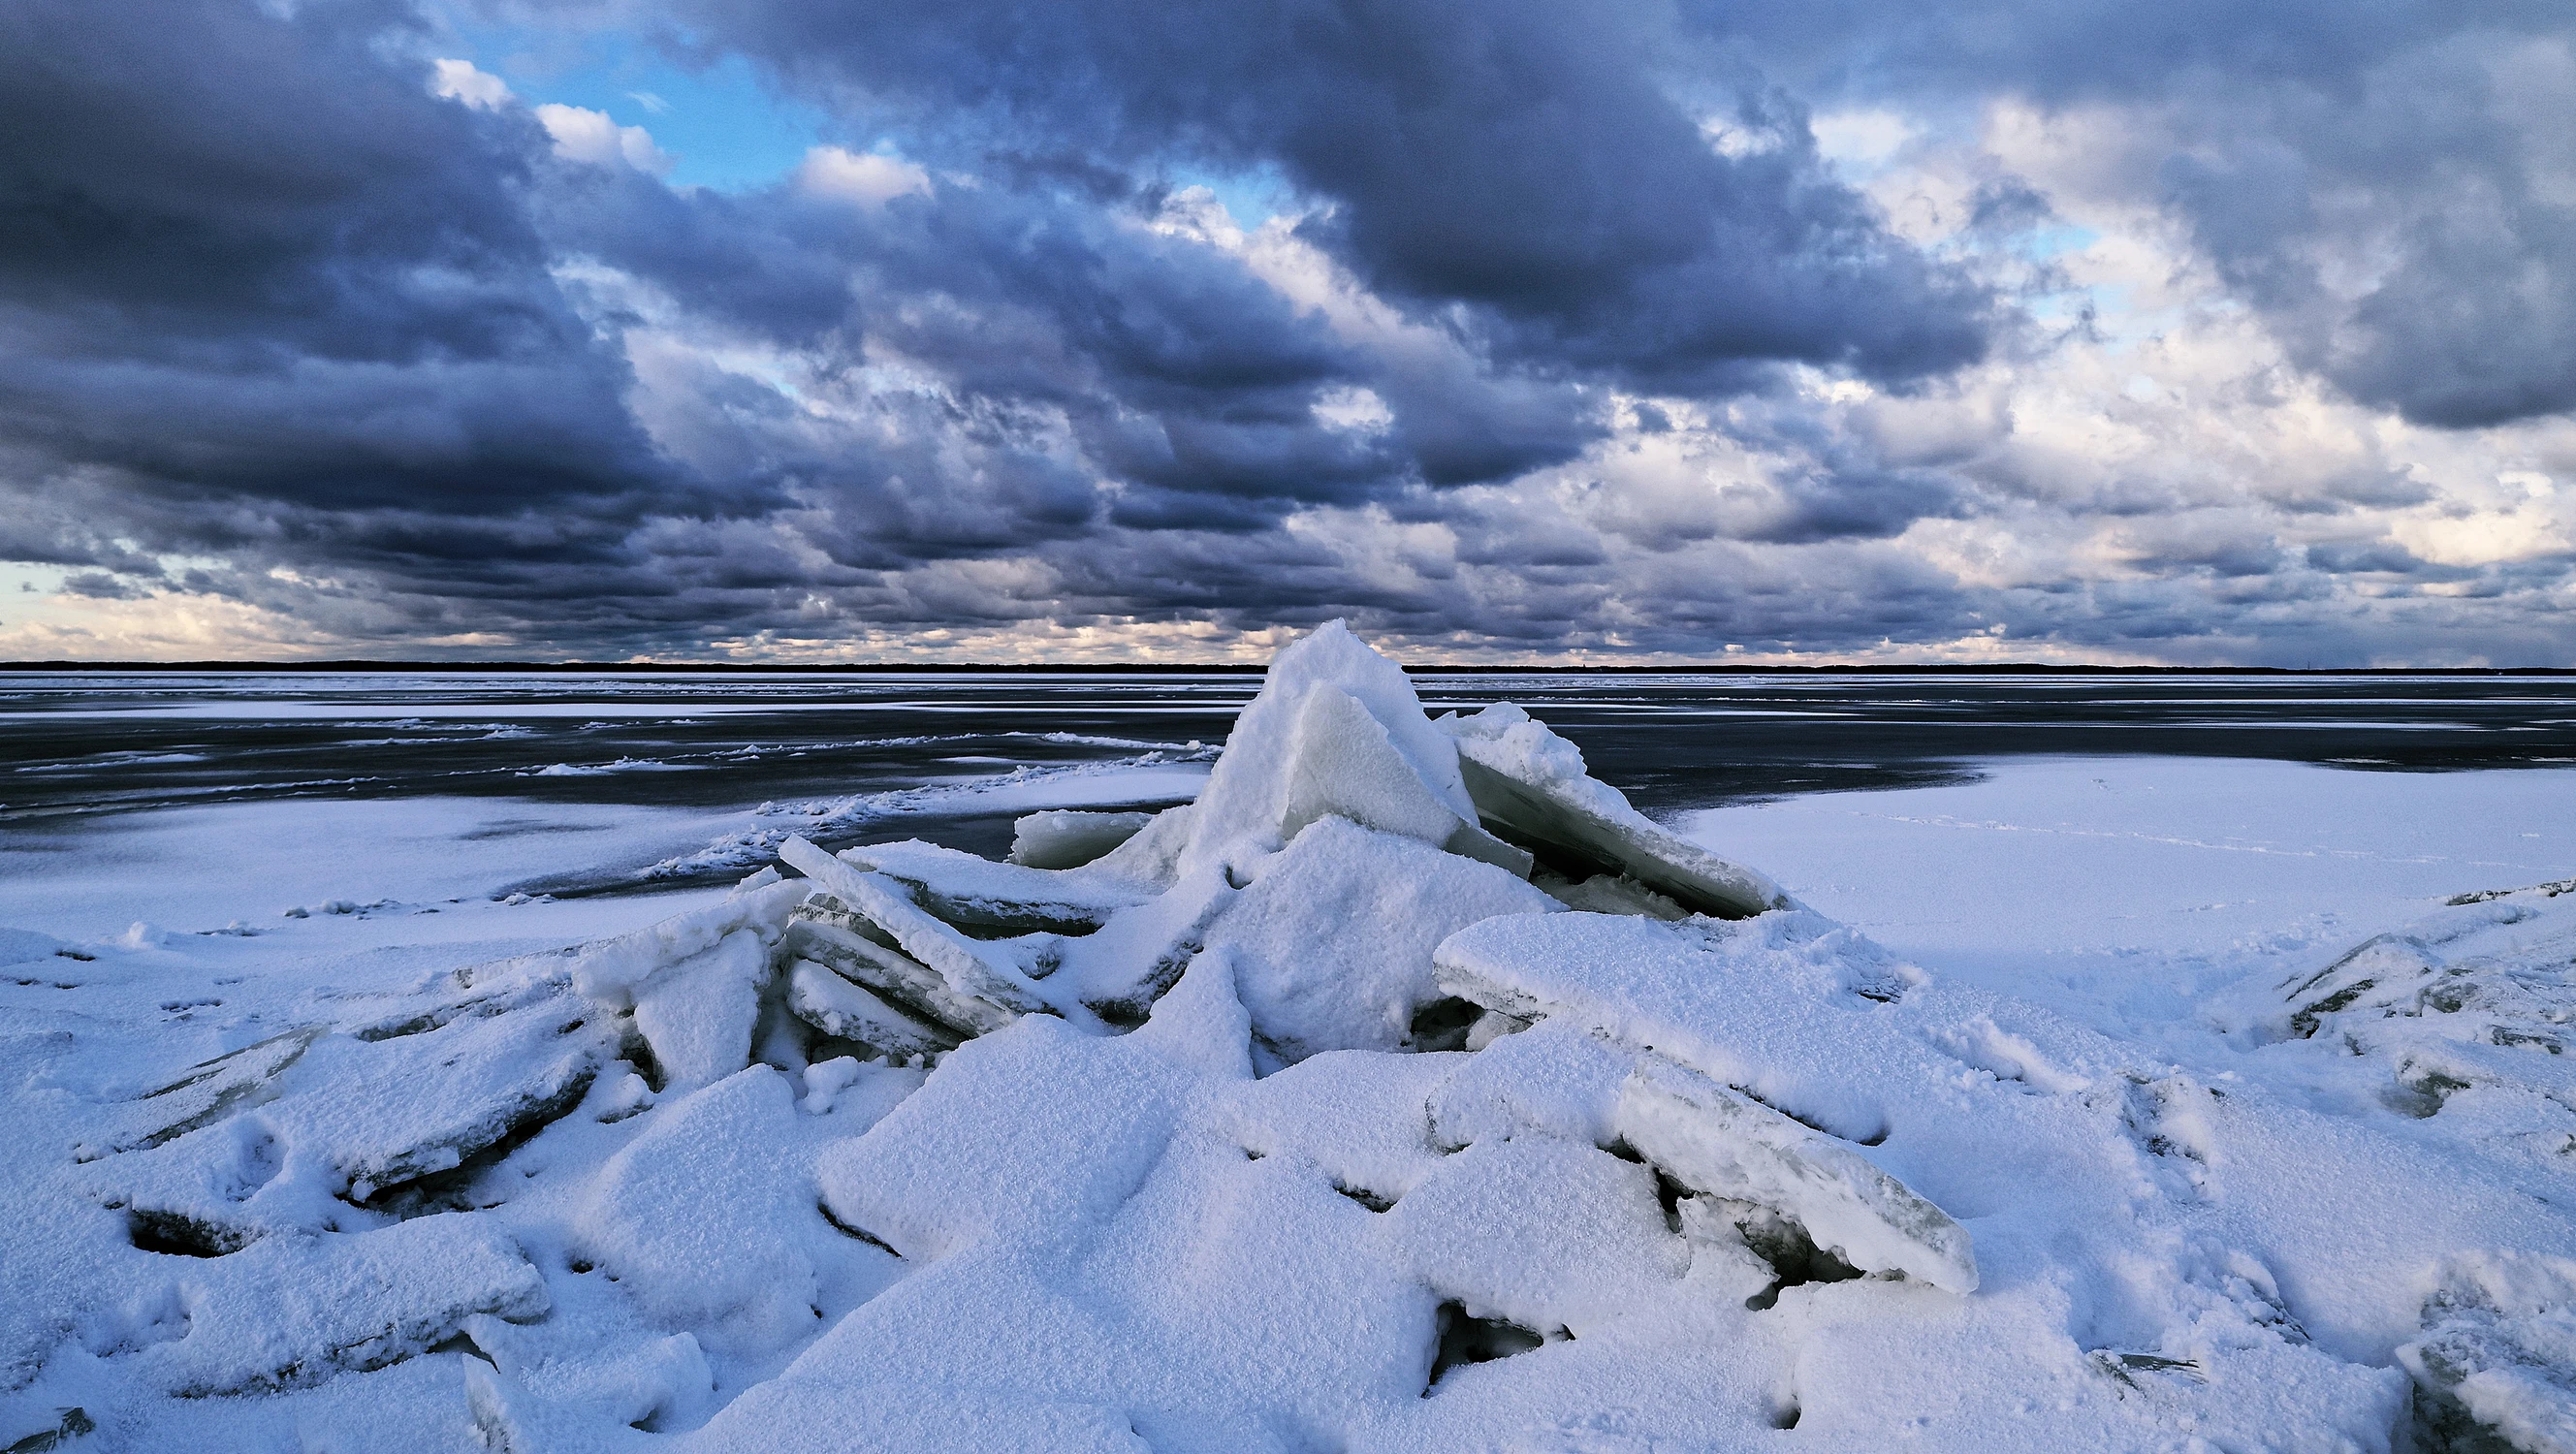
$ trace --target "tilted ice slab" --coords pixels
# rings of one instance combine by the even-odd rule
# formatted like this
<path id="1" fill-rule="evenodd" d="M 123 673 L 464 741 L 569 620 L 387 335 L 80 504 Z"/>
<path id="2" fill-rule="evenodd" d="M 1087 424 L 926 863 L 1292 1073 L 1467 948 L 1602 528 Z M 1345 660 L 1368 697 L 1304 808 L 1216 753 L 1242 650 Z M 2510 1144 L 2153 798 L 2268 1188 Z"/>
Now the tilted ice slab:
<path id="1" fill-rule="evenodd" d="M 1600 874 L 1624 878 L 1666 897 L 1684 910 L 1735 919 L 1786 906 L 1786 895 L 1763 874 L 1722 859 L 1664 829 L 1634 810 L 1617 790 L 1588 776 L 1579 749 L 1507 702 L 1468 718 L 1454 712 L 1437 723 L 1457 741 L 1462 782 L 1478 812 L 1518 840 L 1538 844 L 1554 868 L 1577 881 Z"/>
<path id="2" fill-rule="evenodd" d="M 1835 1127 L 1861 1142 L 1885 1136 L 1876 1098 L 1909 1068 L 1929 1080 L 1947 1071 L 1915 1041 L 1872 1021 L 1875 1004 L 1838 984 L 1819 994 L 1786 964 L 1743 964 L 1654 921 L 1568 913 L 1550 918 L 1492 918 L 1443 940 L 1435 956 L 1441 986 L 1508 1017 L 1577 1024 L 1599 1036 L 1612 1073 L 1592 1075 L 1592 1106 L 1573 1112 L 1598 1140 L 1622 1142 L 1687 1186 L 1710 1196 L 1768 1207 L 1799 1223 L 1817 1244 L 1863 1270 L 1899 1272 L 1962 1293 L 1978 1285 L 1970 1238 L 1947 1214 L 1871 1163 L 1854 1144 L 1819 1128 Z M 1803 1108 L 1805 1122 L 1772 1107 Z"/>

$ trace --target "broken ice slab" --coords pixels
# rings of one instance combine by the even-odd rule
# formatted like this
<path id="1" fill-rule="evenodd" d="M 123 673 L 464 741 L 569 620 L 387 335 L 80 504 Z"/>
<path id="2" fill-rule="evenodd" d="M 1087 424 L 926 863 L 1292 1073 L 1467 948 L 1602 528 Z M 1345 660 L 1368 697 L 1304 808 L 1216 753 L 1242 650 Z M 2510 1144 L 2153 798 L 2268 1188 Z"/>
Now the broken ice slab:
<path id="1" fill-rule="evenodd" d="M 1436 1161 L 1416 1186 L 1393 1203 L 1384 1232 L 1410 1271 L 1442 1298 L 1534 1331 L 1563 1329 L 1585 1339 L 1673 1289 L 1689 1268 L 1690 1250 L 1668 1231 L 1653 1170 L 1586 1144 L 1541 1136 L 1488 1141 Z"/>
<path id="2" fill-rule="evenodd" d="M 876 871 L 908 887 L 920 908 L 950 925 L 982 937 L 1047 931 L 1078 935 L 1094 931 L 1116 911 L 1151 897 L 1152 886 L 1128 882 L 1108 873 L 1078 874 L 1000 862 L 921 841 L 904 841 L 846 849 L 839 860 L 857 869 Z"/>
<path id="3" fill-rule="evenodd" d="M 1418 1010 L 1441 996 L 1433 958 L 1436 947 L 1452 932 L 1496 915 L 1549 915 L 1559 908 L 1546 894 L 1498 867 L 1443 852 L 1413 837 L 1374 830 L 1333 814 L 1311 824 L 1281 852 L 1260 862 L 1257 876 L 1204 934 L 1207 951 L 1231 955 L 1240 1000 L 1251 1017 L 1254 1037 L 1267 1055 L 1289 1063 L 1323 1051 L 1345 1049 L 1393 1050 L 1409 1042 Z"/>
<path id="4" fill-rule="evenodd" d="M 2313 974 L 2290 981 L 2283 989 L 2293 1007 L 2285 1027 L 2296 1038 L 2313 1037 L 2324 1019 L 2370 996 L 2379 1014 L 2395 1013 L 2394 1005 L 2413 1001 L 2426 984 L 2440 974 L 2441 961 L 2421 939 L 2400 933 L 2388 933 L 2372 937 Z"/>
<path id="5" fill-rule="evenodd" d="M 1156 1001 L 1177 982 L 1193 957 L 1201 951 L 1211 926 L 1238 894 L 1221 868 L 1208 868 L 1146 902 L 1116 914 L 1097 933 L 1063 943 L 1058 974 L 1086 1006 L 1113 1023 L 1133 1025 L 1144 1021 Z"/>
<path id="6" fill-rule="evenodd" d="M 1689 1187 L 1718 1197 L 1775 1208 L 1863 1270 L 1891 1271 L 1964 1292 L 1977 1282 L 1968 1236 L 1951 1218 L 1863 1156 L 1852 1144 L 1884 1136 L 1884 1087 L 1922 1083 L 1924 1053 L 1863 1001 L 1842 993 L 1839 976 L 1854 971 L 1849 941 L 1800 931 L 1800 916 L 1784 916 L 1716 933 L 1636 919 L 1575 913 L 1490 918 L 1452 935 L 1434 953 L 1441 988 L 1501 1014 L 1544 1022 L 1478 1053 L 1531 1071 L 1532 1096 L 1501 1095 L 1466 1082 L 1434 1103 L 1435 1126 L 1447 1141 L 1473 1135 L 1524 1102 L 1544 1129 L 1584 1128 L 1624 1143 Z"/>
<path id="7" fill-rule="evenodd" d="M 1443 1151 L 1454 1151 L 1481 1141 L 1505 1139 L 1529 1132 L 1606 1147 L 1617 1139 L 1613 1114 L 1637 1053 L 1567 1019 L 1554 1019 L 1496 1039 L 1446 1074 L 1426 1098 L 1432 1143 Z"/>
<path id="8" fill-rule="evenodd" d="M 425 1034 L 372 1043 L 325 1040 L 308 1053 L 298 1070 L 310 1073 L 310 1088 L 261 1108 L 261 1116 L 288 1146 L 289 1157 L 308 1150 L 326 1157 L 355 1200 L 420 1176 L 454 1169 L 470 1157 L 562 1114 L 578 1101 L 601 1065 L 620 1051 L 623 1030 L 577 995 L 537 995 L 503 1012 L 458 1021 Z"/>
<path id="9" fill-rule="evenodd" d="M 333 1215 L 333 1197 L 363 1203 L 405 1183 L 449 1171 L 560 1116 L 580 1100 L 600 1066 L 619 1051 L 624 1033 L 614 1018 L 558 980 L 480 999 L 470 1012 L 416 1033 L 320 1036 L 296 1061 L 224 1115 L 159 1145 L 109 1157 L 87 1168 L 94 1195 L 129 1206 L 139 1225 L 164 1225 L 215 1251 L 225 1251 L 280 1228 L 319 1226 Z"/>
<path id="10" fill-rule="evenodd" d="M 670 1084 L 707 1085 L 743 1067 L 750 1057 L 762 993 L 772 976 L 771 953 L 759 930 L 747 927 L 733 931 L 711 948 L 656 972 L 634 992 L 633 1019 Z"/>
<path id="11" fill-rule="evenodd" d="M 1579 882 L 1546 870 L 1533 873 L 1531 881 L 1565 906 L 1579 911 L 1636 916 L 1675 922 L 1690 917 L 1691 912 L 1670 898 L 1623 874 L 1597 874 Z"/>
<path id="12" fill-rule="evenodd" d="M 1766 877 L 1677 837 L 1634 810 L 1620 792 L 1587 776 L 1579 749 L 1512 704 L 1498 704 L 1471 718 L 1453 713 L 1437 721 L 1457 742 L 1461 778 L 1479 816 L 1504 835 L 1530 845 L 1542 863 L 1579 882 L 1599 874 L 1623 875 L 1693 911 L 1723 918 L 1749 917 L 1786 905 L 1786 896 Z"/>
<path id="13" fill-rule="evenodd" d="M 1954 1063 L 1909 1036 L 1884 1014 L 1882 983 L 1902 980 L 1909 970 L 1867 939 L 1804 910 L 1729 925 L 1681 924 L 1580 912 L 1488 918 L 1442 940 L 1433 955 L 1440 990 L 1516 1019 L 1564 1018 L 1630 1046 L 1654 1049 L 1809 1125 L 1854 1143 L 1872 1144 L 1887 1133 L 1890 1101 L 1941 1080 Z"/>
<path id="14" fill-rule="evenodd" d="M 2331 1039 L 2346 1053 L 2378 1059 L 2390 1076 L 2378 1093 L 2388 1107 L 2416 1117 L 2443 1116 L 2457 1131 L 2494 1145 L 2520 1144 L 2550 1165 L 2563 1161 L 2569 1105 L 2576 1104 L 2576 1033 L 2576 916 L 2543 887 L 2507 895 L 2470 896 L 2396 932 L 2374 935 L 2318 970 L 2286 979 L 2260 1016 L 2270 1036 Z"/>
<path id="15" fill-rule="evenodd" d="M 2497 1045 L 2521 1043 L 2559 1054 L 2565 1047 L 2558 1037 L 2576 1009 L 2576 978 L 2565 970 L 2576 950 L 2576 929 L 2561 910 L 2542 906 L 2552 885 L 2507 896 L 2468 896 L 2403 930 L 2371 936 L 2315 973 L 2292 977 L 2279 987 L 2287 1014 L 2271 1016 L 2271 1030 L 2300 1038 L 2312 1037 L 2331 1018 L 2348 1029 L 2360 1022 L 2422 1017 L 2465 1017 L 2444 1028 L 2455 1038 L 2483 1039 Z M 2494 936 L 2492 930 L 2519 925 L 2511 937 Z"/>
<path id="16" fill-rule="evenodd" d="M 328 1026 L 299 1027 L 194 1065 L 176 1078 L 133 1099 L 133 1120 L 100 1150 L 123 1151 L 156 1147 L 224 1117 L 295 1063 Z"/>
<path id="17" fill-rule="evenodd" d="M 972 995 L 960 994 L 939 973 L 895 948 L 875 943 L 852 930 L 826 920 L 799 920 L 791 925 L 785 943 L 788 954 L 826 966 L 854 984 L 868 989 L 963 1040 L 991 1032 L 1019 1017 L 1015 1011 Z M 829 912 L 822 894 L 810 903 Z"/>
<path id="18" fill-rule="evenodd" d="M 1954 1219 L 1846 1146 L 1662 1056 L 1641 1052 L 1620 1093 L 1611 1123 L 1620 1141 L 1694 1191 L 1776 1209 L 1797 1222 L 1818 1245 L 1864 1271 L 1893 1271 L 1961 1294 L 1973 1291 L 1979 1282 L 1969 1235 Z"/>
<path id="19" fill-rule="evenodd" d="M 542 1278 L 504 1231 L 482 1217 L 437 1214 L 365 1233 L 274 1236 L 230 1258 L 189 1264 L 179 1276 L 188 1317 L 186 1336 L 145 1348 L 134 1356 L 146 1377 L 184 1398 L 314 1384 L 337 1373 L 383 1367 L 434 1347 L 477 1313 L 519 1320 L 544 1315 L 551 1304 Z"/>
<path id="20" fill-rule="evenodd" d="M 1170 888 L 1179 878 L 1179 860 L 1194 838 L 1198 804 L 1184 803 L 1157 813 L 1136 834 L 1107 853 L 1073 871 L 1114 876 L 1157 892 Z"/>
<path id="21" fill-rule="evenodd" d="M 1441 793 L 1399 746 L 1387 728 L 1356 697 L 1325 682 L 1309 689 L 1296 722 L 1279 827 L 1281 841 L 1293 841 L 1306 826 L 1332 815 L 1389 833 L 1418 839 L 1457 854 L 1493 863 L 1526 879 L 1532 868 L 1531 856 L 1488 835 L 1476 822 L 1472 808 L 1462 814 L 1451 795 Z"/>
<path id="22" fill-rule="evenodd" d="M 959 1043 L 957 1038 L 891 1005 L 870 990 L 811 960 L 798 960 L 790 970 L 788 1004 L 794 1015 L 830 1036 L 858 1043 L 887 1056 L 907 1057 L 947 1050 Z"/>
<path id="23" fill-rule="evenodd" d="M 1977 1275 L 1968 1234 L 1954 1220 L 1848 1146 L 1670 1059 L 1563 1020 L 1549 1020 L 1482 1050 L 1435 1087 L 1428 1100 L 1434 1143 L 1446 1149 L 1507 1140 L 1526 1133 L 1628 1149 L 1696 1193 L 1767 1208 L 1795 1223 L 1815 1244 L 1863 1271 L 1895 1272 L 1964 1294 L 1976 1288 Z"/>
<path id="24" fill-rule="evenodd" d="M 1009 862 L 1037 869 L 1064 870 L 1087 865 L 1126 843 L 1153 820 L 1154 814 L 1142 812 L 1104 812 L 1073 810 L 1050 810 L 1026 815 L 1016 820 Z"/>
<path id="25" fill-rule="evenodd" d="M 792 836 L 780 847 L 779 856 L 887 934 L 907 955 L 936 971 L 953 992 L 1023 1014 L 1052 1008 L 1020 970 L 936 918 L 909 899 L 894 879 L 844 863 L 802 838 Z"/>
<path id="26" fill-rule="evenodd" d="M 631 1008 L 636 990 L 656 975 L 708 951 L 732 934 L 749 928 L 765 943 L 776 943 L 790 915 L 812 890 L 813 884 L 788 880 L 739 891 L 720 902 L 666 919 L 635 932 L 583 946 L 573 963 L 571 977 L 576 989 L 616 1011 Z"/>

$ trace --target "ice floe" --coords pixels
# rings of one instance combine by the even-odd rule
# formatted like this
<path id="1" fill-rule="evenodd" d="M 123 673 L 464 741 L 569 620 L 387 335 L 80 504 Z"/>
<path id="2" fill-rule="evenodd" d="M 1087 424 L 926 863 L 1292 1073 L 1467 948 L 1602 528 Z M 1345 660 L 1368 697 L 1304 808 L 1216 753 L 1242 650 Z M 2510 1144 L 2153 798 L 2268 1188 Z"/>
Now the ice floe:
<path id="1" fill-rule="evenodd" d="M 1336 623 L 1283 650 L 1193 803 L 1155 813 L 1043 809 L 1021 819 L 1008 862 L 907 840 L 829 851 L 790 831 L 762 837 L 779 861 L 673 918 L 456 967 L 400 955 L 408 977 L 278 998 L 212 1044 L 180 1018 L 222 1001 L 153 977 L 180 958 L 165 934 L 92 946 L 1 930 L 13 1096 L 0 1147 L 22 1170 L 0 1248 L 1 1446 L 551 1450 L 1325 1450 L 2004 1449 L 2559 1450 L 2576 1447 L 2575 896 L 2563 882 L 2475 893 L 2218 1007 L 2249 1074 L 2200 1075 L 2026 1001 L 1931 975 L 1642 814 L 1518 707 L 1430 719 L 1403 673 Z M 166 1046 L 41 997 L 96 992 L 187 1031 Z"/>

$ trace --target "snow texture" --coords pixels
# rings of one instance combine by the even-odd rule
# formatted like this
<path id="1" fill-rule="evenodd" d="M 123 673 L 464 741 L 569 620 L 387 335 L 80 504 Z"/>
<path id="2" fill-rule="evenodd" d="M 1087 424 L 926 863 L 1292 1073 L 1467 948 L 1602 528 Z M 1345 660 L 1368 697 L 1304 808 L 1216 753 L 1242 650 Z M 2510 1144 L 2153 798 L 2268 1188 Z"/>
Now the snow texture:
<path id="1" fill-rule="evenodd" d="M 1633 810 L 1566 742 L 1513 706 L 1430 722 L 1402 672 L 1335 623 L 1285 649 L 1191 805 L 1155 813 L 1034 812 L 1004 864 L 910 840 L 829 853 L 798 835 L 732 892 L 688 891 L 639 928 L 633 900 L 367 902 L 290 920 L 275 940 L 133 922 L 0 931 L 0 1149 L 16 1170 L 0 1229 L 0 1448 L 636 1450 L 1609 1451 L 1762 1449 L 2455 1451 L 2576 1449 L 2576 1059 L 2576 895 L 2565 881 L 2463 885 L 2407 922 L 2286 954 L 2209 991 L 2150 1044 L 2094 1002 L 1925 970 Z"/>

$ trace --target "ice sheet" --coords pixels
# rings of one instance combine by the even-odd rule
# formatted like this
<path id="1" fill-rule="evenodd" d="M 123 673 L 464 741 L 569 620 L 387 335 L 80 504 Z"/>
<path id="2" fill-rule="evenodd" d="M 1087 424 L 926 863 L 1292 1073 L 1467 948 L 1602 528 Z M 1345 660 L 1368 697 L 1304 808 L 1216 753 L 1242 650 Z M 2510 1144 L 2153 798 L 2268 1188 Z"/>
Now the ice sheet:
<path id="1" fill-rule="evenodd" d="M 53 1432 L 105 1448 L 1410 1450 L 2419 1450 L 2481 1437 L 2542 1449 L 2567 1425 L 2576 1289 L 2576 1091 L 2563 1029 L 2576 1012 L 2576 774 L 2367 775 L 2220 761 L 2027 763 L 1963 788 L 1801 800 L 1691 819 L 1689 833 L 1805 901 L 1728 922 L 1495 862 L 1453 752 L 1392 665 L 1335 630 L 1288 654 L 1194 810 L 1167 813 L 1096 864 L 1060 872 L 908 844 L 792 856 L 736 888 L 547 902 L 489 897 L 514 878 L 650 849 L 765 861 L 791 829 L 885 809 L 843 800 L 760 815 L 455 803 L 308 803 L 156 814 L 53 838 L 0 887 L 0 1446 Z M 978 786 L 998 813 L 1100 788 L 1062 775 Z M 1562 796 L 1611 808 L 1615 794 L 1557 753 Z"/>
<path id="2" fill-rule="evenodd" d="M 2266 760 L 2128 757 L 1995 760 L 1976 765 L 1983 779 L 1967 786 L 1829 794 L 1686 814 L 1676 824 L 1686 835 L 1762 864 L 1801 900 L 1935 972 L 2060 1006 L 2118 1034 L 2192 1015 L 2197 1002 L 2267 965 L 2295 963 L 2414 919 L 2453 893 L 2534 883 L 2576 872 L 2576 771 L 2539 769 L 2421 773 L 2351 771 Z"/>

